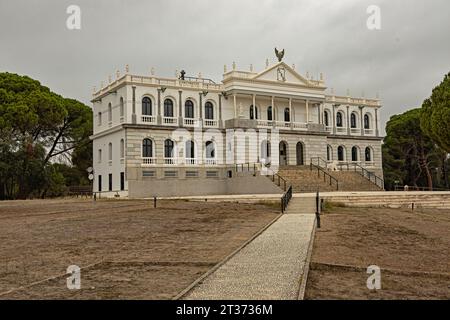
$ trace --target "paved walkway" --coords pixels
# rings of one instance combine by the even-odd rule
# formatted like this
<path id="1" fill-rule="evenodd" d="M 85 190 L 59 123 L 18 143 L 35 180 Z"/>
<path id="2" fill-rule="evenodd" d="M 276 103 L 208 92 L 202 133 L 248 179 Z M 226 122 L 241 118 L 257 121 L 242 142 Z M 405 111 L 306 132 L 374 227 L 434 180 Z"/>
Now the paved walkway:
<path id="1" fill-rule="evenodd" d="M 261 234 L 189 292 L 182 298 L 187 299 L 248 299 L 252 300 L 269 299 L 297 299 L 310 243 L 315 219 L 314 211 L 306 214 L 295 212 L 302 201 L 309 208 L 316 199 L 310 198 L 308 199 L 293 199 L 292 208 Z"/>

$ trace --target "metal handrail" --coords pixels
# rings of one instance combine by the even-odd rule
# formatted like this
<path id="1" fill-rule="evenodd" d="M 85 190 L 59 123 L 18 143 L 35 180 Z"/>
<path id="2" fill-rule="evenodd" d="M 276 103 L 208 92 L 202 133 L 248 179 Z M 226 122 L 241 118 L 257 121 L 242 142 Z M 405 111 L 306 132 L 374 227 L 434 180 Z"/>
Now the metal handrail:
<path id="1" fill-rule="evenodd" d="M 245 172 L 244 170 L 245 167 L 247 170 L 246 172 L 250 172 L 250 168 L 254 169 L 253 170 L 253 173 L 256 173 L 257 169 L 257 163 L 243 163 L 239 164 L 235 164 L 235 170 L 236 174 L 237 172 Z M 239 171 L 239 167 L 241 170 Z"/>
<path id="2" fill-rule="evenodd" d="M 348 163 L 341 163 L 337 164 L 337 165 L 341 171 L 344 165 L 347 169 L 347 171 L 350 171 L 350 166 L 354 166 L 354 171 L 358 173 L 362 176 L 382 189 L 384 189 L 384 180 L 365 168 L 360 165 L 356 163 L 350 163 L 346 162 Z M 374 181 L 372 181 L 372 176 L 373 178 Z"/>
<path id="3" fill-rule="evenodd" d="M 290 186 L 286 192 L 285 192 L 281 198 L 281 211 L 283 214 L 286 210 L 289 203 L 292 198 L 292 186 Z"/>
<path id="4" fill-rule="evenodd" d="M 328 162 L 322 158 L 320 157 L 311 157 L 310 162 L 314 164 L 315 164 L 314 161 L 315 159 L 317 162 L 317 166 L 321 167 L 325 169 L 327 168 Z M 321 163 L 325 164 L 322 167 Z"/>
<path id="5" fill-rule="evenodd" d="M 326 182 L 328 176 L 329 181 L 329 185 L 332 186 L 332 182 L 334 182 L 336 185 L 336 190 L 339 190 L 339 180 L 329 174 L 326 170 L 319 165 L 314 164 L 313 162 L 313 158 L 311 158 L 310 165 L 310 169 L 312 172 L 314 168 L 317 169 L 317 173 L 319 178 L 320 178 L 321 171 L 323 174 L 324 182 Z M 317 157 L 316 159 L 322 159 L 318 157 Z"/>
<path id="6" fill-rule="evenodd" d="M 272 182 L 276 183 L 281 189 L 282 184 L 283 186 L 283 190 L 286 191 L 287 185 L 287 181 L 282 177 L 276 173 L 271 174 L 273 175 L 268 175 L 266 176 L 271 176 L 272 180 Z"/>

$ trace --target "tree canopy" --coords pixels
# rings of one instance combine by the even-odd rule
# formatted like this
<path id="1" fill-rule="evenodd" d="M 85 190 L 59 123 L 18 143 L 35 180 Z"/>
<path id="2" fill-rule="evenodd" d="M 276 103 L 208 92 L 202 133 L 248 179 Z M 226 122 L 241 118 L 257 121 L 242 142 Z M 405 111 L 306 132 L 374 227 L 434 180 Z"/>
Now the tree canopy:
<path id="1" fill-rule="evenodd" d="M 429 136 L 444 150 L 448 153 L 450 153 L 450 72 L 444 78 L 440 85 L 433 89 L 431 96 L 423 102 L 421 113 L 421 129 Z"/>
<path id="2" fill-rule="evenodd" d="M 41 196 L 51 185 L 50 179 L 54 178 L 60 181 L 64 178 L 56 172 L 55 162 L 64 163 L 72 168 L 83 162 L 83 158 L 92 159 L 89 137 L 92 133 L 92 110 L 87 106 L 76 100 L 65 98 L 55 93 L 35 80 L 28 77 L 10 73 L 0 73 L 0 199 L 11 198 L 26 198 L 30 196 Z M 73 155 L 77 156 L 74 163 Z"/>

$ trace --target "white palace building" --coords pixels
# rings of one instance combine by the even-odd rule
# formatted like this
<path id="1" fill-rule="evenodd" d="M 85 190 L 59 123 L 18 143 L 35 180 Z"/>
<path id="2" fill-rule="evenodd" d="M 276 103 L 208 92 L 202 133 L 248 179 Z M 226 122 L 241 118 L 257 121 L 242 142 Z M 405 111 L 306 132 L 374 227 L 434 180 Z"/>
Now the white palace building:
<path id="1" fill-rule="evenodd" d="M 117 71 L 115 80 L 109 79 L 109 83 L 93 93 L 94 128 L 92 137 L 93 143 L 94 191 L 106 196 L 137 197 L 254 193 L 273 193 L 280 190 L 270 179 L 259 173 L 276 172 L 278 167 L 310 165 L 311 159 L 321 158 L 327 170 L 336 170 L 340 164 L 355 163 L 378 176 L 382 176 L 381 139 L 379 132 L 379 109 L 382 105 L 378 99 L 357 98 L 324 93 L 327 89 L 322 75 L 317 79 L 299 73 L 282 61 L 282 55 L 277 51 L 278 62 L 271 66 L 266 60 L 266 68 L 257 73 L 251 65 L 248 71 L 237 70 L 235 62 L 229 71 L 225 66 L 222 82 L 218 83 L 200 76 L 188 77 L 183 70 L 173 78 L 156 77 L 153 70 L 149 76 L 131 75 L 127 65 L 125 74 L 121 75 Z M 241 174 L 237 168 L 247 168 L 252 174 Z"/>

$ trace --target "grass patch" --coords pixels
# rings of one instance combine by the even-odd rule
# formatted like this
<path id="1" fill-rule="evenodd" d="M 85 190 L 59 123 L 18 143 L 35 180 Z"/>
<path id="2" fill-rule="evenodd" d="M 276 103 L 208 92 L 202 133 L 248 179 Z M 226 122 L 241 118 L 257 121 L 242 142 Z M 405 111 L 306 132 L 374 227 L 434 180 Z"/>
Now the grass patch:
<path id="1" fill-rule="evenodd" d="M 329 201 L 324 201 L 323 208 L 323 210 L 321 211 L 328 213 L 332 211 L 336 208 L 341 208 L 346 206 L 342 203 L 337 203 Z"/>

